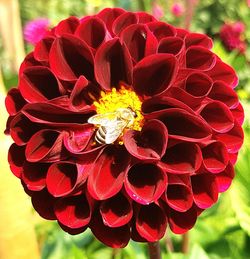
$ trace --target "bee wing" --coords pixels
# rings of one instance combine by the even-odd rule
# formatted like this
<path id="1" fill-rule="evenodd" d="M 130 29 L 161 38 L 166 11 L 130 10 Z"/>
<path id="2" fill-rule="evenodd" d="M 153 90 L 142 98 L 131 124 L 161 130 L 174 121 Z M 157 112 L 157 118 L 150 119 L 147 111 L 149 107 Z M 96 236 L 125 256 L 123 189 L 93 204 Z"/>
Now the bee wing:
<path id="1" fill-rule="evenodd" d="M 88 119 L 88 123 L 96 125 L 106 126 L 110 125 L 111 122 L 116 121 L 117 117 L 117 115 L 114 111 L 113 113 L 97 114 L 93 116 Z"/>
<path id="2" fill-rule="evenodd" d="M 124 128 L 126 127 L 127 123 L 128 122 L 122 121 L 118 121 L 117 119 L 116 123 L 112 123 L 108 126 L 104 128 L 106 129 L 105 142 L 106 144 L 110 144 L 116 141 L 117 139 L 121 134 Z"/>

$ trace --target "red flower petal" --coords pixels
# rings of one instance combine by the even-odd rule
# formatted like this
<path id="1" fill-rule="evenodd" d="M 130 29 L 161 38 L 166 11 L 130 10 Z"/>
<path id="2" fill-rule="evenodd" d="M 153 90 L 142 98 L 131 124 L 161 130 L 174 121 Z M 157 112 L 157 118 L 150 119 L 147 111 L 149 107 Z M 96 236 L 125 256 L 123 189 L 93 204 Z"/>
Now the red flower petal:
<path id="1" fill-rule="evenodd" d="M 87 104 L 88 105 L 90 105 L 94 102 L 92 101 L 98 100 L 100 95 L 100 91 L 99 88 L 92 83 L 87 80 L 84 76 L 80 76 L 75 85 L 71 93 L 70 97 L 70 101 L 74 109 L 80 111 L 78 110 L 86 109 Z"/>
<path id="2" fill-rule="evenodd" d="M 168 177 L 169 180 L 166 192 L 164 198 L 165 199 L 167 204 L 173 209 L 180 212 L 184 212 L 188 210 L 192 207 L 193 201 L 193 196 L 191 188 L 190 177 L 186 175 L 178 175 L 169 174 Z"/>
<path id="3" fill-rule="evenodd" d="M 150 96 L 162 93 L 167 89 L 172 82 L 176 75 L 177 69 L 176 59 L 173 55 L 169 54 L 157 54 L 146 57 L 136 64 L 133 75 L 134 88 L 138 95 L 143 95 Z"/>
<path id="4" fill-rule="evenodd" d="M 122 14 L 117 18 L 115 20 L 112 27 L 112 32 L 113 30 L 114 34 L 118 35 L 125 29 L 129 26 L 133 24 L 137 24 L 139 19 L 138 18 L 136 14 L 137 13 L 128 12 L 126 12 Z"/>
<path id="5" fill-rule="evenodd" d="M 78 187 L 83 185 L 85 182 L 88 176 L 89 172 L 88 173 L 89 165 L 82 165 L 70 162 L 58 162 L 52 164 L 49 169 L 48 172 L 46 179 L 46 184 L 49 192 L 55 197 L 60 197 L 65 196 L 75 191 Z"/>
<path id="6" fill-rule="evenodd" d="M 106 245 L 111 247 L 114 248 L 121 248 L 125 247 L 128 243 L 130 238 L 130 229 L 128 225 L 126 225 L 119 227 L 111 228 L 105 225 L 104 224 L 100 215 L 94 215 L 92 218 L 91 225 L 90 227 L 92 232 L 97 239 Z"/>
<path id="7" fill-rule="evenodd" d="M 94 131 L 93 125 L 87 124 L 83 124 L 81 129 L 73 130 L 69 131 L 67 135 L 66 133 L 64 136 L 64 145 L 69 152 L 74 153 L 79 153 L 85 149 L 89 143 L 90 140 L 93 135 Z"/>
<path id="8" fill-rule="evenodd" d="M 124 13 L 126 12 L 123 9 L 119 8 L 105 8 L 96 15 L 98 17 L 102 20 L 103 20 L 106 25 L 107 28 L 111 34 L 113 34 L 112 27 L 113 24 L 117 17 L 118 17 Z"/>
<path id="9" fill-rule="evenodd" d="M 21 64 L 19 71 L 19 76 L 21 76 L 24 70 L 29 67 L 37 66 L 41 66 L 42 64 L 42 63 L 35 59 L 34 56 L 34 52 L 29 53 L 27 56 L 26 56 L 24 60 Z"/>
<path id="10" fill-rule="evenodd" d="M 195 205 L 188 210 L 189 211 L 183 212 L 179 212 L 172 209 L 170 209 L 169 214 L 169 226 L 173 233 L 178 234 L 182 234 L 186 232 L 191 229 L 194 225 L 196 221 L 197 217 L 197 212 L 195 208 Z"/>
<path id="11" fill-rule="evenodd" d="M 92 80 L 94 77 L 94 70 L 93 66 L 94 60 L 93 55 L 87 43 L 72 35 L 64 34 L 64 35 L 56 39 L 52 45 L 50 52 L 49 58 L 50 66 L 53 72 L 62 80 L 69 81 L 73 81 L 77 79 L 80 75 L 84 75 L 87 79 Z"/>
<path id="12" fill-rule="evenodd" d="M 96 53 L 95 60 L 95 74 L 97 82 L 99 83 L 104 90 L 111 90 L 112 87 L 117 87 L 120 81 L 123 81 L 129 85 L 131 84 L 132 78 L 132 62 L 128 51 L 126 47 L 120 43 L 119 38 L 115 38 L 103 44 L 102 44 Z"/>
<path id="13" fill-rule="evenodd" d="M 157 119 L 159 119 L 167 126 L 168 132 L 170 137 L 175 139 L 184 140 L 191 142 L 203 141 L 211 138 L 211 130 L 205 122 L 200 118 L 183 110 L 175 108 L 172 108 L 167 110 Z"/>
<path id="14" fill-rule="evenodd" d="M 244 133 L 241 127 L 237 121 L 235 121 L 234 126 L 230 131 L 223 134 L 218 134 L 215 136 L 217 139 L 225 144 L 229 153 L 236 153 L 241 147 L 243 143 L 244 137 Z"/>
<path id="15" fill-rule="evenodd" d="M 236 93 L 232 88 L 222 81 L 215 81 L 211 90 L 211 91 L 208 96 L 212 99 L 217 100 L 225 104 L 230 108 L 232 108 L 238 105 L 239 101 L 239 100 Z"/>
<path id="16" fill-rule="evenodd" d="M 124 142 L 125 146 L 129 153 L 139 159 L 144 160 L 158 160 L 162 157 L 165 152 L 167 145 L 168 138 L 168 134 L 167 129 L 163 123 L 157 120 L 151 120 L 144 124 L 141 132 L 136 131 L 132 130 L 127 131 L 123 137 Z"/>
<path id="17" fill-rule="evenodd" d="M 28 189 L 32 191 L 40 191 L 46 187 L 46 176 L 48 169 L 50 165 L 49 163 L 33 163 L 25 162 L 23 166 L 22 180 L 25 184 Z"/>
<path id="18" fill-rule="evenodd" d="M 225 192 L 230 186 L 233 179 L 235 175 L 234 169 L 231 163 L 228 163 L 228 164 L 225 170 L 224 171 L 217 174 L 216 175 L 216 182 L 218 186 L 218 191 L 221 192 Z"/>
<path id="19" fill-rule="evenodd" d="M 220 80 L 231 86 L 233 89 L 238 83 L 238 78 L 233 68 L 230 66 L 221 61 L 219 58 L 217 58 L 216 63 L 207 73 L 214 81 L 219 80 Z"/>
<path id="20" fill-rule="evenodd" d="M 104 224 L 109 227 L 119 227 L 129 223 L 133 215 L 133 211 L 132 208 L 131 203 L 125 196 L 120 193 L 118 193 L 118 194 L 112 197 L 107 200 L 103 201 L 102 202 L 100 206 L 100 211 Z"/>
<path id="21" fill-rule="evenodd" d="M 158 200 L 161 195 L 165 191 L 167 182 L 167 176 L 157 165 L 149 163 L 139 163 L 132 166 L 127 172 L 124 184 L 126 191 L 130 197 L 138 203 L 143 204 L 148 204 Z"/>
<path id="22" fill-rule="evenodd" d="M 184 43 L 182 39 L 178 37 L 173 37 L 173 36 L 171 37 L 167 37 L 160 40 L 158 48 L 158 52 L 161 53 L 167 53 L 172 54 L 176 56 L 180 55 L 180 53 L 184 51 L 185 48 Z"/>
<path id="23" fill-rule="evenodd" d="M 231 109 L 231 111 L 234 117 L 238 123 L 242 126 L 242 125 L 244 121 L 244 111 L 243 107 L 241 103 L 239 103 L 237 107 L 233 109 Z"/>
<path id="24" fill-rule="evenodd" d="M 198 170 L 200 167 L 202 163 L 202 156 L 201 151 L 198 145 L 193 143 L 191 143 L 183 142 L 169 148 L 167 150 L 165 154 L 162 159 L 162 165 L 164 169 L 168 172 L 176 174 L 183 174 L 187 173 L 191 174 Z"/>
<path id="25" fill-rule="evenodd" d="M 55 199 L 53 196 L 48 193 L 46 189 L 43 190 L 38 192 L 34 192 L 32 195 L 31 201 L 34 208 L 42 218 L 50 220 L 55 220 L 56 218 L 54 211 L 54 207 Z"/>
<path id="26" fill-rule="evenodd" d="M 78 18 L 72 16 L 66 19 L 61 21 L 55 28 L 55 33 L 57 37 L 63 36 L 62 35 L 67 33 L 68 34 L 74 34 L 75 30 L 76 30 L 80 23 Z"/>
<path id="27" fill-rule="evenodd" d="M 26 103 L 26 102 L 20 92 L 19 89 L 15 88 L 11 88 L 13 89 L 10 89 L 5 99 L 5 105 L 7 110 L 9 114 L 9 115 L 13 116 L 17 114 L 23 107 Z"/>
<path id="28" fill-rule="evenodd" d="M 142 24 L 134 24 L 123 30 L 121 34 L 121 41 L 125 43 L 127 47 L 134 62 L 138 62 L 139 61 L 146 56 L 153 54 L 155 54 L 157 50 L 157 45 L 158 43 L 152 32 L 144 25 Z"/>
<path id="29" fill-rule="evenodd" d="M 139 23 L 147 23 L 151 22 L 156 21 L 156 18 L 153 16 L 147 13 L 143 12 L 136 12 L 136 13 L 139 18 Z"/>
<path id="30" fill-rule="evenodd" d="M 106 33 L 106 29 L 105 25 L 103 21 L 97 17 L 90 17 L 90 18 L 83 21 L 77 29 L 75 33 L 76 37 L 77 36 L 84 41 L 92 48 L 96 49 L 97 48 L 104 42 L 107 35 Z"/>
<path id="31" fill-rule="evenodd" d="M 217 101 L 210 101 L 200 107 L 199 112 L 202 117 L 203 117 L 206 122 L 210 125 L 213 130 L 217 132 L 222 133 L 226 132 L 233 128 L 234 124 L 234 118 L 232 114 L 225 104 L 221 102 Z"/>
<path id="32" fill-rule="evenodd" d="M 127 152 L 123 147 L 117 146 L 107 146 L 100 155 L 96 159 L 89 175 L 87 184 L 88 190 L 91 195 L 95 199 L 100 200 L 104 200 L 109 198 L 113 196 L 119 192 L 122 188 L 125 174 L 125 171 L 129 164 L 129 156 Z"/>
<path id="33" fill-rule="evenodd" d="M 186 53 L 186 62 L 187 68 L 197 69 L 200 70 L 204 71 L 211 70 L 215 65 L 216 61 L 216 57 L 214 53 L 203 47 L 197 46 L 192 46 L 190 47 L 189 47 Z"/>
<path id="34" fill-rule="evenodd" d="M 87 231 L 88 225 L 85 226 L 80 228 L 75 228 L 73 229 L 62 224 L 63 223 L 58 222 L 58 223 L 62 230 L 70 234 L 71 235 L 77 235 L 84 232 L 86 229 Z"/>
<path id="35" fill-rule="evenodd" d="M 27 117 L 33 122 L 49 125 L 53 127 L 71 128 L 82 128 L 82 124 L 87 123 L 88 118 L 96 113 L 93 108 L 86 107 L 86 110 L 77 113 L 56 105 L 51 104 L 47 103 L 33 103 L 25 105 L 22 111 L 22 113 Z"/>
<path id="36" fill-rule="evenodd" d="M 37 133 L 33 135 L 27 144 L 25 152 L 26 159 L 30 162 L 36 162 L 40 161 L 47 162 L 55 162 L 61 160 L 65 155 L 63 151 L 63 134 L 61 134 L 58 131 L 45 129 L 46 130 L 41 130 L 37 132 Z"/>
<path id="37" fill-rule="evenodd" d="M 136 228 L 140 236 L 144 238 L 149 242 L 155 242 L 161 239 L 164 235 L 166 230 L 167 224 L 167 219 L 165 214 L 163 210 L 157 205 L 153 203 L 151 203 L 153 204 L 140 206 L 138 212 L 136 219 Z"/>
<path id="38" fill-rule="evenodd" d="M 218 188 L 217 184 L 215 180 L 215 176 L 211 174 L 207 173 L 201 173 L 203 174 L 199 174 L 191 176 L 191 180 L 193 193 L 194 199 L 195 204 L 200 208 L 205 209 L 211 207 L 213 204 L 217 202 L 218 196 Z"/>
<path id="39" fill-rule="evenodd" d="M 214 46 L 213 45 L 212 39 L 207 36 L 208 35 L 197 33 L 188 33 L 185 38 L 185 44 L 187 48 L 191 46 L 200 46 L 204 47 L 208 49 L 210 49 Z"/>
<path id="40" fill-rule="evenodd" d="M 62 91 L 62 86 L 50 69 L 46 67 L 38 66 L 33 66 L 35 67 L 31 67 L 24 70 L 22 75 L 20 76 L 19 89 L 23 97 L 29 102 L 40 102 L 49 100 L 60 96 Z M 48 87 L 50 88 L 50 91 L 47 91 Z"/>
<path id="41" fill-rule="evenodd" d="M 20 178 L 23 171 L 23 165 L 25 161 L 25 147 L 23 146 L 19 146 L 14 143 L 10 146 L 8 154 L 8 163 L 10 164 L 10 168 L 12 172 L 16 177 Z"/>
<path id="42" fill-rule="evenodd" d="M 55 37 L 50 36 L 45 38 L 44 38 L 39 41 L 36 45 L 34 51 L 34 56 L 37 61 L 42 62 L 48 63 L 49 59 L 49 53 L 52 45 L 55 39 Z"/>
<path id="43" fill-rule="evenodd" d="M 205 146 L 207 147 L 202 148 L 203 162 L 204 165 L 207 170 L 212 173 L 218 173 L 223 171 L 226 167 L 228 163 L 229 159 L 227 151 L 225 146 L 222 142 L 216 141 L 215 141 Z"/>
<path id="44" fill-rule="evenodd" d="M 174 36 L 176 35 L 176 31 L 174 27 L 171 25 L 164 22 L 156 21 L 155 21 L 147 24 L 148 27 L 152 32 L 159 42 L 162 38 Z"/>
<path id="45" fill-rule="evenodd" d="M 87 200 L 85 196 L 83 195 L 79 195 L 81 196 L 74 196 L 70 197 L 62 198 L 56 201 L 54 208 L 55 212 L 55 214 L 59 222 L 68 227 L 73 229 L 77 229 L 85 226 L 90 222 L 91 216 L 91 209 Z"/>

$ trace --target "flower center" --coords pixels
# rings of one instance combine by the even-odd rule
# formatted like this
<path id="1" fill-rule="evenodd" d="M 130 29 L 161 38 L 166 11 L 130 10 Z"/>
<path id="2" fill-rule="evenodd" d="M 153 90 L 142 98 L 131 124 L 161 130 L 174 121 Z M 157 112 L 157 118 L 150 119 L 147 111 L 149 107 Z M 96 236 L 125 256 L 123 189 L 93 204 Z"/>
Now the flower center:
<path id="1" fill-rule="evenodd" d="M 143 116 L 141 113 L 141 105 L 142 103 L 138 96 L 137 96 L 135 92 L 130 89 L 126 89 L 124 86 L 120 86 L 122 87 L 118 91 L 116 88 L 112 88 L 111 92 L 104 93 L 106 92 L 101 92 L 101 98 L 97 101 L 94 102 L 94 107 L 95 105 L 97 114 L 105 114 L 119 111 L 123 109 L 128 109 L 132 111 L 134 115 L 134 120 L 125 127 L 127 128 L 139 131 L 141 130 L 143 122 Z"/>

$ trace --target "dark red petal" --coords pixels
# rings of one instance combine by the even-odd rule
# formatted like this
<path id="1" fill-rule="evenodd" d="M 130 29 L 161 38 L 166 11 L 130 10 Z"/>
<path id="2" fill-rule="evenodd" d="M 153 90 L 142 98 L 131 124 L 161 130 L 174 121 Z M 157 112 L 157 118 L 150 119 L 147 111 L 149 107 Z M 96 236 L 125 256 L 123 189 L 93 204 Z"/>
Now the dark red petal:
<path id="1" fill-rule="evenodd" d="M 94 58 L 92 53 L 87 43 L 72 35 L 65 34 L 61 37 L 56 39 L 52 45 L 50 52 L 49 57 L 50 66 L 53 72 L 62 80 L 69 81 L 73 81 L 77 79 L 80 75 L 84 75 L 88 80 L 92 80 L 94 77 L 94 67 L 93 69 Z"/>
<path id="2" fill-rule="evenodd" d="M 157 44 L 158 44 L 157 40 L 150 30 L 144 25 L 142 24 L 134 24 L 123 30 L 120 37 L 121 37 L 121 41 L 125 43 L 127 47 L 134 62 L 138 62 L 139 61 L 146 56 L 157 53 Z"/>
<path id="3" fill-rule="evenodd" d="M 54 130 L 44 129 L 46 130 L 41 130 L 37 132 L 37 133 L 33 135 L 27 144 L 25 152 L 26 157 L 29 162 L 36 162 L 40 161 L 47 162 L 53 162 L 58 161 L 64 158 L 65 156 L 63 149 L 63 134 L 60 134 L 60 132 Z"/>
<path id="4" fill-rule="evenodd" d="M 207 96 L 210 92 L 212 88 L 212 81 L 205 73 L 199 72 L 194 72 L 187 76 L 186 80 L 185 81 L 185 87 L 184 87 L 187 92 L 188 93 L 196 98 L 203 97 Z"/>
<path id="5" fill-rule="evenodd" d="M 90 222 L 91 216 L 91 209 L 87 200 L 85 196 L 83 195 L 79 195 L 81 196 L 75 196 L 62 198 L 56 201 L 54 208 L 55 214 L 59 222 L 68 227 L 73 229 L 77 229 L 85 226 Z"/>
<path id="6" fill-rule="evenodd" d="M 161 122 L 157 120 L 151 120 L 144 124 L 141 132 L 136 131 L 132 130 L 128 130 L 123 137 L 124 144 L 129 153 L 139 159 L 144 160 L 159 160 L 164 154 L 166 150 L 168 139 L 168 134 L 166 126 Z"/>
<path id="7" fill-rule="evenodd" d="M 69 152 L 74 153 L 79 153 L 85 149 L 89 143 L 90 140 L 93 135 L 94 131 L 94 129 L 93 125 L 87 124 L 83 124 L 81 130 L 80 128 L 78 129 L 69 131 L 68 134 L 65 134 L 64 139 L 64 145 Z"/>
<path id="8" fill-rule="evenodd" d="M 34 56 L 34 52 L 29 53 L 27 56 L 26 56 L 24 60 L 21 64 L 19 71 L 19 76 L 21 75 L 26 68 L 36 66 L 41 66 L 42 64 L 42 63 L 35 59 Z"/>
<path id="9" fill-rule="evenodd" d="M 162 38 L 173 36 L 177 35 L 176 34 L 176 31 L 174 27 L 167 23 L 158 21 L 154 21 L 147 24 L 148 27 L 152 32 L 159 42 Z"/>
<path id="10" fill-rule="evenodd" d="M 156 118 L 161 115 L 165 112 L 165 110 L 172 108 L 180 108 L 185 110 L 191 113 L 194 113 L 192 109 L 188 106 L 186 105 L 182 102 L 178 100 L 171 97 L 165 96 L 157 96 L 145 100 L 142 104 L 141 110 L 145 118 L 149 119 L 152 118 Z"/>
<path id="11" fill-rule="evenodd" d="M 235 91 L 227 84 L 222 81 L 215 81 L 213 85 L 211 90 L 208 96 L 212 99 L 217 100 L 225 104 L 230 108 L 233 108 L 237 106 L 239 102 L 238 96 L 237 95 Z"/>
<path id="12" fill-rule="evenodd" d="M 75 31 L 80 23 L 78 18 L 72 16 L 66 19 L 61 21 L 55 28 L 55 33 L 57 37 L 59 37 L 66 33 L 69 34 L 74 34 Z"/>
<path id="13" fill-rule="evenodd" d="M 125 175 L 125 171 L 129 164 L 129 156 L 126 150 L 121 146 L 115 146 L 111 145 L 106 147 L 103 151 L 97 158 L 94 163 L 89 176 L 88 181 L 87 187 L 89 192 L 94 199 L 100 200 L 104 200 L 109 198 L 113 196 L 119 192 L 122 188 Z"/>
<path id="14" fill-rule="evenodd" d="M 162 113 L 162 115 L 158 118 L 167 126 L 168 132 L 170 137 L 175 139 L 184 140 L 192 142 L 203 141 L 211 138 L 211 130 L 205 122 L 205 121 L 196 115 L 191 114 L 181 109 L 175 108 L 171 108 Z"/>
<path id="15" fill-rule="evenodd" d="M 112 87 L 117 87 L 120 81 L 123 81 L 129 85 L 131 84 L 132 80 L 132 61 L 126 46 L 121 44 L 118 38 L 115 38 L 101 45 L 99 49 L 97 50 L 95 58 L 95 74 L 97 82 L 99 83 L 104 90 L 111 90 Z"/>
<path id="16" fill-rule="evenodd" d="M 139 234 L 149 242 L 155 242 L 161 239 L 164 235 L 166 230 L 167 224 L 167 219 L 165 214 L 163 210 L 157 205 L 153 203 L 154 204 L 140 206 L 136 219 L 136 228 Z"/>
<path id="17" fill-rule="evenodd" d="M 155 17 L 147 13 L 143 12 L 136 12 L 136 13 L 139 18 L 139 23 L 147 23 L 151 22 L 156 21 L 156 18 L 153 18 Z"/>
<path id="18" fill-rule="evenodd" d="M 84 184 L 88 176 L 89 171 L 88 173 L 89 166 L 84 164 L 82 165 L 70 162 L 60 162 L 54 163 L 50 166 L 46 179 L 46 184 L 49 192 L 55 197 L 62 197 L 67 195 L 71 193 Z"/>
<path id="19" fill-rule="evenodd" d="M 34 192 L 32 195 L 31 201 L 34 208 L 42 218 L 49 220 L 55 220 L 56 218 L 54 211 L 54 207 L 55 199 L 53 196 L 48 193 L 46 189 L 43 190 L 38 192 Z"/>
<path id="20" fill-rule="evenodd" d="M 10 168 L 12 172 L 16 177 L 20 178 L 23 171 L 23 165 L 25 161 L 25 146 L 19 146 L 14 143 L 10 146 L 8 154 L 8 161 L 10 165 Z"/>
<path id="21" fill-rule="evenodd" d="M 172 82 L 176 75 L 176 71 L 177 67 L 176 63 L 176 59 L 173 55 L 169 54 L 154 54 L 146 57 L 136 64 L 133 75 L 133 85 L 136 92 L 140 95 L 152 96 L 153 95 L 159 94 L 166 90 Z"/>
<path id="22" fill-rule="evenodd" d="M 197 144 L 184 142 L 185 143 L 180 143 L 167 149 L 166 153 L 165 154 L 162 159 L 163 167 L 166 171 L 171 173 L 178 174 L 193 173 L 200 168 L 200 167 L 202 163 L 202 156 L 201 151 L 198 145 Z"/>
<path id="23" fill-rule="evenodd" d="M 184 49 L 185 48 L 184 43 L 182 39 L 178 37 L 175 37 L 171 36 L 173 37 L 168 37 L 161 39 L 160 43 L 159 41 L 158 52 L 161 53 L 167 53 L 172 54 L 176 56 L 180 54 Z"/>
<path id="24" fill-rule="evenodd" d="M 55 39 L 55 37 L 50 36 L 42 39 L 36 44 L 34 51 L 34 55 L 35 59 L 39 61 L 40 62 L 45 62 L 47 64 L 49 60 L 49 53 L 52 45 Z"/>
<path id="25" fill-rule="evenodd" d="M 23 107 L 26 103 L 26 102 L 20 92 L 19 89 L 15 88 L 13 88 L 9 90 L 7 95 L 5 99 L 5 105 L 8 113 L 12 116 L 16 115 Z"/>
<path id="26" fill-rule="evenodd" d="M 132 166 L 127 172 L 124 184 L 126 191 L 130 197 L 138 203 L 143 204 L 148 204 L 157 201 L 164 191 L 165 191 L 167 183 L 167 175 L 157 165 L 149 163 L 139 163 Z"/>
<path id="27" fill-rule="evenodd" d="M 207 36 L 207 35 L 199 33 L 188 33 L 185 38 L 185 44 L 187 48 L 191 46 L 200 46 L 204 47 L 208 49 L 210 49 L 214 46 L 213 45 L 212 39 Z"/>
<path id="28" fill-rule="evenodd" d="M 58 222 L 58 223 L 62 230 L 70 234 L 71 235 L 77 235 L 83 233 L 86 229 L 87 231 L 88 225 L 85 226 L 80 228 L 75 228 L 73 229 L 62 224 L 63 223 Z"/>
<path id="29" fill-rule="evenodd" d="M 232 114 L 226 105 L 219 101 L 210 101 L 200 107 L 199 112 L 200 114 L 204 119 L 211 127 L 214 131 L 221 133 L 227 132 L 233 128 L 234 124 L 234 118 Z"/>
<path id="30" fill-rule="evenodd" d="M 49 125 L 53 127 L 71 128 L 81 128 L 82 124 L 86 123 L 89 117 L 95 114 L 94 108 L 88 108 L 88 107 L 84 110 L 80 112 L 74 112 L 59 106 L 47 103 L 33 103 L 25 105 L 21 112 L 33 122 Z"/>
<path id="31" fill-rule="evenodd" d="M 236 153 L 241 147 L 243 143 L 244 137 L 244 133 L 241 127 L 237 121 L 234 122 L 234 127 L 228 132 L 221 134 L 217 134 L 215 137 L 220 141 L 224 143 L 227 148 L 228 152 L 232 153 Z"/>
<path id="32" fill-rule="evenodd" d="M 190 177 L 186 175 L 177 175 L 169 174 L 168 177 L 169 180 L 167 188 L 164 199 L 165 199 L 168 205 L 173 209 L 180 212 L 184 212 L 188 210 L 192 207 L 193 201 L 193 197 L 190 180 Z"/>
<path id="33" fill-rule="evenodd" d="M 189 31 L 182 28 L 176 28 L 177 36 L 183 38 L 184 39 L 189 33 Z"/>
<path id="34" fill-rule="evenodd" d="M 50 165 L 49 163 L 33 163 L 25 162 L 23 166 L 22 180 L 25 184 L 28 189 L 32 191 L 39 191 L 45 188 L 46 186 L 46 176 L 48 169 Z"/>
<path id="35" fill-rule="evenodd" d="M 243 107 L 241 103 L 239 103 L 237 107 L 231 110 L 232 113 L 237 122 L 242 126 L 242 125 L 244 121 L 244 111 Z"/>
<path id="36" fill-rule="evenodd" d="M 219 80 L 220 80 L 231 86 L 233 88 L 237 86 L 238 82 L 238 78 L 236 74 L 236 73 L 232 67 L 228 65 L 223 62 L 218 58 L 217 58 L 215 66 L 210 69 L 207 73 L 214 81 Z"/>
<path id="37" fill-rule="evenodd" d="M 100 215 L 94 215 L 92 218 L 91 225 L 90 227 L 92 232 L 97 239 L 106 245 L 113 248 L 121 248 L 125 247 L 128 243 L 130 239 L 130 229 L 128 225 L 120 226 L 122 227 L 111 228 L 105 225 L 104 224 Z"/>
<path id="38" fill-rule="evenodd" d="M 60 91 L 62 91 L 62 87 L 61 85 L 55 76 L 49 68 L 40 66 L 36 66 L 25 69 L 20 77 L 19 85 L 18 86 L 21 93 L 24 98 L 29 102 L 40 102 L 55 98 L 60 96 L 61 95 Z M 48 88 L 50 89 L 48 92 Z"/>
<path id="39" fill-rule="evenodd" d="M 178 234 L 182 234 L 186 232 L 191 229 L 194 225 L 196 221 L 197 217 L 197 213 L 195 207 L 196 206 L 192 206 L 188 211 L 184 212 L 182 212 L 176 211 L 172 209 L 169 210 L 169 216 L 168 214 L 169 220 L 169 226 L 173 233 Z"/>
<path id="40" fill-rule="evenodd" d="M 114 196 L 107 200 L 103 201 L 102 202 L 100 206 L 100 211 L 103 221 L 104 224 L 109 227 L 119 227 L 129 223 L 133 215 L 133 212 L 131 203 L 122 193 L 118 193 L 118 194 Z"/>
<path id="41" fill-rule="evenodd" d="M 205 209 L 211 207 L 213 204 L 217 202 L 218 196 L 218 188 L 217 184 L 215 180 L 215 176 L 211 174 L 207 173 L 201 173 L 203 174 L 199 174 L 191 176 L 191 180 L 193 193 L 194 199 L 195 204 L 200 208 Z"/>
<path id="42" fill-rule="evenodd" d="M 200 70 L 204 71 L 211 70 L 215 65 L 216 61 L 216 57 L 214 53 L 203 47 L 197 46 L 192 46 L 190 47 L 189 47 L 186 53 L 186 64 L 187 68 L 197 69 Z"/>
<path id="43" fill-rule="evenodd" d="M 87 80 L 84 76 L 80 76 L 75 85 L 72 91 L 70 96 L 70 100 L 71 104 L 74 109 L 80 111 L 78 110 L 86 109 L 87 104 L 88 105 L 90 105 L 94 102 L 92 101 L 98 100 L 100 95 L 100 91 L 99 88 L 92 83 Z"/>
<path id="44" fill-rule="evenodd" d="M 126 12 L 122 14 L 114 21 L 112 28 L 112 32 L 113 30 L 114 34 L 118 35 L 125 29 L 130 25 L 135 24 L 137 24 L 139 19 L 138 18 L 136 14 L 137 13 L 128 12 Z"/>
<path id="45" fill-rule="evenodd" d="M 88 44 L 90 47 L 95 49 L 99 47 L 104 41 L 107 35 L 106 34 L 106 29 L 105 25 L 103 21 L 97 17 L 90 17 L 90 18 L 83 21 L 82 21 L 80 25 L 77 29 L 75 33 L 76 37 L 77 36 Z"/>
<path id="46" fill-rule="evenodd" d="M 113 24 L 117 17 L 118 17 L 124 13 L 126 11 L 120 8 L 105 8 L 96 15 L 96 16 L 102 20 L 103 20 L 106 25 L 107 28 L 112 35 L 113 33 L 112 28 Z"/>
<path id="47" fill-rule="evenodd" d="M 228 163 L 229 159 L 226 147 L 225 146 L 222 142 L 216 141 L 215 141 L 206 146 L 207 147 L 202 148 L 203 162 L 204 165 L 207 170 L 212 173 L 218 173 L 223 171 L 226 167 Z"/>
<path id="48" fill-rule="evenodd" d="M 218 186 L 218 191 L 221 192 L 225 192 L 230 186 L 233 179 L 235 175 L 234 169 L 232 164 L 230 163 L 228 163 L 228 164 L 224 171 L 217 174 L 216 175 L 216 182 Z"/>

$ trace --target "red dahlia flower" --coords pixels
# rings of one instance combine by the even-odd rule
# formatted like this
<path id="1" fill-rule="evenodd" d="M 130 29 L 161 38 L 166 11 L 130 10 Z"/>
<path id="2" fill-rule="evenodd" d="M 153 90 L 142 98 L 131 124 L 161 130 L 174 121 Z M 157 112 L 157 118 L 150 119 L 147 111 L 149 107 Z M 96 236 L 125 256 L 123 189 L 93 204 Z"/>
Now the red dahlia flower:
<path id="1" fill-rule="evenodd" d="M 18 87 L 10 90 L 6 99 L 6 106 L 10 116 L 7 125 L 6 132 L 10 134 L 15 143 L 10 147 L 8 158 L 12 172 L 20 179 L 36 210 L 44 219 L 57 220 L 62 229 L 72 234 L 77 234 L 85 231 L 89 227 L 98 240 L 111 247 L 125 247 L 131 238 L 136 241 L 153 242 L 162 238 L 168 225 L 174 233 L 181 234 L 193 227 L 199 214 L 217 201 L 218 194 L 227 190 L 234 176 L 234 165 L 243 140 L 242 124 L 244 115 L 242 107 L 234 90 L 238 80 L 234 70 L 211 51 L 212 41 L 206 35 L 189 32 L 158 21 L 151 15 L 141 12 L 134 13 L 115 8 L 105 9 L 96 15 L 87 17 L 81 20 L 71 17 L 60 22 L 49 34 L 36 44 L 34 51 L 27 55 L 20 68 Z"/>

